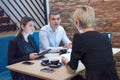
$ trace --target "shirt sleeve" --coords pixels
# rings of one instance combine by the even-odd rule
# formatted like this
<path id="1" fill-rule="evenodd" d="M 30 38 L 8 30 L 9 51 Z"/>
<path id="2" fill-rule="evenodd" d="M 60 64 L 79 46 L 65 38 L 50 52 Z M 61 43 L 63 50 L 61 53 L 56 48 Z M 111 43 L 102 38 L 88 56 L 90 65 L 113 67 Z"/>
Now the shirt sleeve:
<path id="1" fill-rule="evenodd" d="M 60 47 L 51 47 L 49 43 L 49 41 L 47 37 L 47 34 L 45 30 L 41 30 L 39 35 L 40 39 L 40 44 L 42 49 L 44 50 L 51 49 L 50 53 L 51 52 L 58 52 L 62 49 L 64 48 Z"/>
<path id="2" fill-rule="evenodd" d="M 66 44 L 71 43 L 71 42 L 67 36 L 65 30 L 63 28 L 63 36 L 62 40 L 64 44 Z"/>
<path id="3" fill-rule="evenodd" d="M 82 39 L 80 39 L 79 35 L 75 34 L 77 35 L 74 35 L 73 41 L 72 46 L 73 44 L 72 49 L 70 60 L 67 65 L 69 65 L 72 70 L 76 70 L 78 66 L 79 62 L 79 60 L 82 60 L 80 59 L 84 56 L 82 56 L 83 54 L 81 50 L 82 50 L 83 43 Z"/>
<path id="4" fill-rule="evenodd" d="M 29 60 L 29 54 L 27 55 L 19 56 L 17 56 L 21 54 L 17 52 L 20 51 L 18 49 L 16 41 L 12 40 L 9 42 L 8 51 L 8 63 L 9 65 L 15 63 L 26 60 Z"/>

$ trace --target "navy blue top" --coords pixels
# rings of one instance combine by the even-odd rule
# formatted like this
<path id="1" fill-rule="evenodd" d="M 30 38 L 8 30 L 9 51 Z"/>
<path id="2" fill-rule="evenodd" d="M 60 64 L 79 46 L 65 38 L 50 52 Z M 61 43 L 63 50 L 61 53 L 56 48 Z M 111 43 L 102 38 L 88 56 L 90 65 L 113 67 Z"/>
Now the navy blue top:
<path id="1" fill-rule="evenodd" d="M 114 59 L 113 55 L 111 42 L 110 42 L 108 37 L 96 31 L 88 31 L 88 32 L 80 34 L 75 34 L 74 36 L 72 48 L 71 59 L 69 63 L 67 64 L 74 70 L 76 70 L 77 69 L 79 60 L 81 60 L 84 65 L 86 69 L 86 79 L 84 80 L 118 80 L 117 74 L 115 68 Z"/>
<path id="2" fill-rule="evenodd" d="M 16 38 L 15 38 L 9 42 L 8 53 L 8 64 L 11 64 L 16 63 L 22 61 L 29 60 L 29 54 L 32 53 L 38 53 L 39 52 L 39 48 L 36 46 L 35 41 L 31 35 L 28 37 L 28 42 L 25 41 L 23 35 L 22 34 L 18 34 L 20 35 L 16 36 Z"/>

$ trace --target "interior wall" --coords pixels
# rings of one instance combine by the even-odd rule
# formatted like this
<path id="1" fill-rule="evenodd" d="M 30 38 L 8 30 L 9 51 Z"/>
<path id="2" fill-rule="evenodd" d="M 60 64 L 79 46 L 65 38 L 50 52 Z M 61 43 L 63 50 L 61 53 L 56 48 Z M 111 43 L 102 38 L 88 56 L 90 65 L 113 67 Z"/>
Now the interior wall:
<path id="1" fill-rule="evenodd" d="M 0 0 L 0 6 L 10 17 L 18 26 L 19 28 L 20 24 L 20 21 L 22 17 L 27 16 L 34 18 L 36 23 L 36 29 L 40 29 L 42 27 L 46 24 L 47 24 L 47 14 L 48 16 L 47 12 L 49 12 L 48 2 L 50 1 L 47 0 Z"/>
<path id="2" fill-rule="evenodd" d="M 94 7 L 96 14 L 96 22 L 97 26 L 96 30 L 100 32 L 111 32 L 112 34 L 112 41 L 113 47 L 120 47 L 120 0 L 49 0 L 50 4 L 49 3 L 50 9 L 50 10 L 53 9 L 57 9 L 61 11 L 61 16 L 62 20 L 61 24 L 65 29 L 67 33 L 67 34 L 72 41 L 74 33 L 78 32 L 77 31 L 73 24 L 73 22 L 71 16 L 76 8 L 80 6 L 78 5 L 89 5 L 93 7 Z"/>

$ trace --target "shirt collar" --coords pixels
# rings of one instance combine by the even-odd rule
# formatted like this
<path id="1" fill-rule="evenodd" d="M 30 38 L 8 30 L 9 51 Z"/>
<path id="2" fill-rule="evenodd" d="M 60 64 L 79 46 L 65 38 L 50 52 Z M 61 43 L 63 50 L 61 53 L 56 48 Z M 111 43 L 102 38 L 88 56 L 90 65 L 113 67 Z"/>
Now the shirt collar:
<path id="1" fill-rule="evenodd" d="M 48 24 L 49 26 L 50 32 L 56 32 L 58 31 L 59 27 L 60 26 L 57 27 L 55 31 L 53 31 L 51 27 L 50 28 L 50 23 Z"/>

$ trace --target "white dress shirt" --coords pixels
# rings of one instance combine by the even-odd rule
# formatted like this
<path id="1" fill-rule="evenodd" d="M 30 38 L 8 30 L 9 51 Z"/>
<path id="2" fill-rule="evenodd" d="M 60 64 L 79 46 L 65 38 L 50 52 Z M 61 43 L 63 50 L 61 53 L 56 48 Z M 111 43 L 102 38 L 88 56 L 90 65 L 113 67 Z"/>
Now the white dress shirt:
<path id="1" fill-rule="evenodd" d="M 39 35 L 40 39 L 40 49 L 44 50 L 51 49 L 51 52 L 58 52 L 62 49 L 64 48 L 60 47 L 59 47 L 61 40 L 64 44 L 71 43 L 71 42 L 68 38 L 64 29 L 62 26 L 57 27 L 57 28 L 54 32 L 50 26 L 50 24 L 47 25 L 45 25 L 45 26 L 41 28 Z"/>

